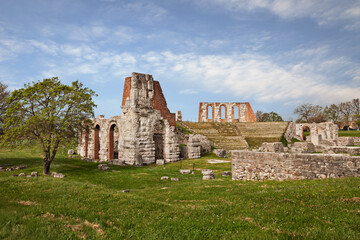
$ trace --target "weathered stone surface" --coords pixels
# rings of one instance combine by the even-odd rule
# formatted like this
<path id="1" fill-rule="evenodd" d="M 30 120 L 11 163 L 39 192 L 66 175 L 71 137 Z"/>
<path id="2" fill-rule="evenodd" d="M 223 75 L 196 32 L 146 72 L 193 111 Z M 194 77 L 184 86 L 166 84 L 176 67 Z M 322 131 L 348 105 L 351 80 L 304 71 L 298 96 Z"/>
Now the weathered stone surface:
<path id="1" fill-rule="evenodd" d="M 31 175 L 29 176 L 34 177 L 38 177 L 38 172 L 31 172 Z"/>
<path id="2" fill-rule="evenodd" d="M 305 153 L 311 153 L 315 152 L 315 147 L 313 143 L 309 142 L 296 142 L 292 145 L 294 146 L 290 149 L 294 152 Z"/>
<path id="3" fill-rule="evenodd" d="M 27 175 L 25 173 L 21 173 L 20 172 L 19 177 L 25 177 Z"/>
<path id="4" fill-rule="evenodd" d="M 356 157 L 342 154 L 319 154 L 297 153 L 286 153 L 264 152 L 234 151 L 232 157 L 232 180 L 264 180 L 268 179 L 273 180 L 296 179 L 334 178 L 336 177 L 355 176 L 360 176 L 360 157 Z"/>
<path id="5" fill-rule="evenodd" d="M 165 163 L 164 159 L 157 159 L 156 161 L 156 165 L 164 165 Z"/>
<path id="6" fill-rule="evenodd" d="M 224 171 L 222 175 L 223 176 L 231 176 L 231 171 Z"/>
<path id="7" fill-rule="evenodd" d="M 354 137 L 339 137 L 337 140 L 337 145 L 340 146 L 353 146 L 355 142 L 354 141 Z"/>
<path id="8" fill-rule="evenodd" d="M 170 178 L 167 176 L 163 176 L 162 175 L 161 180 L 168 180 Z"/>
<path id="9" fill-rule="evenodd" d="M 182 122 L 182 112 L 180 111 L 176 111 L 176 121 L 178 122 Z"/>
<path id="10" fill-rule="evenodd" d="M 122 192 L 127 193 L 131 191 L 127 189 L 126 190 L 122 190 Z"/>
<path id="11" fill-rule="evenodd" d="M 225 149 L 214 149 L 213 151 L 218 157 L 225 158 L 227 157 L 227 154 Z"/>
<path id="12" fill-rule="evenodd" d="M 192 172 L 189 170 L 180 169 L 180 173 L 183 174 L 189 174 Z"/>
<path id="13" fill-rule="evenodd" d="M 106 164 L 99 164 L 98 167 L 99 170 L 103 170 L 106 171 L 111 170 L 109 166 Z"/>
<path id="14" fill-rule="evenodd" d="M 202 135 L 198 135 L 190 134 L 189 137 L 187 145 L 187 151 L 186 149 L 187 154 L 187 158 L 193 159 L 195 158 L 199 158 L 201 157 L 201 153 L 200 136 Z"/>
<path id="15" fill-rule="evenodd" d="M 262 144 L 261 149 L 262 152 L 284 152 L 284 147 L 282 143 L 280 142 L 266 143 L 266 142 Z"/>
<path id="16" fill-rule="evenodd" d="M 179 181 L 179 178 L 171 178 L 171 181 Z"/>

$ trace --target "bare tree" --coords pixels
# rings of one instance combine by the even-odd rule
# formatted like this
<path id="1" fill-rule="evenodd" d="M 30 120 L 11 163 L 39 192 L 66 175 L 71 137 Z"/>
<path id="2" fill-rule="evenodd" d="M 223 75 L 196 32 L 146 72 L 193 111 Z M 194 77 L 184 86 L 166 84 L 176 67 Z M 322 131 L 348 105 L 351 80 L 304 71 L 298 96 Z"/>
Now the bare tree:
<path id="1" fill-rule="evenodd" d="M 351 103 L 353 111 L 353 114 L 356 115 L 360 115 L 360 102 L 358 97 L 357 99 L 353 99 Z"/>
<path id="2" fill-rule="evenodd" d="M 294 114 L 295 114 L 299 115 L 299 119 L 296 121 L 313 122 L 321 122 L 325 120 L 325 118 L 323 112 L 323 108 L 319 105 L 315 105 L 308 103 L 307 104 L 303 104 L 294 109 Z"/>
<path id="3" fill-rule="evenodd" d="M 348 127 L 350 123 L 349 123 L 353 114 L 353 110 L 351 102 L 342 102 L 344 103 L 340 103 L 339 107 L 342 114 L 342 119 L 345 123 Z M 349 131 L 349 128 L 348 129 Z"/>
<path id="4" fill-rule="evenodd" d="M 324 112 L 326 119 L 332 121 L 336 123 L 337 122 L 340 120 L 341 114 L 339 105 L 333 104 L 328 107 L 328 106 L 325 107 Z"/>

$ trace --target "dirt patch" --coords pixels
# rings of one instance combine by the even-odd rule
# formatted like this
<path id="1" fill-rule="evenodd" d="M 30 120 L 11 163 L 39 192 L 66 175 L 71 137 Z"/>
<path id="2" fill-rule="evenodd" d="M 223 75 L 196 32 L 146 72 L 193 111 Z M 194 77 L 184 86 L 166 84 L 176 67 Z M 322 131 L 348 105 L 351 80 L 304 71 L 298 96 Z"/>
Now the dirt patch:
<path id="1" fill-rule="evenodd" d="M 92 228 L 94 230 L 100 235 L 102 236 L 104 233 L 105 232 L 101 229 L 99 224 L 95 224 L 90 222 L 86 220 L 84 221 L 84 225 L 85 225 Z"/>
<path id="2" fill-rule="evenodd" d="M 31 205 L 40 205 L 38 203 L 29 201 L 20 201 L 17 203 L 24 205 L 30 206 Z"/>
<path id="3" fill-rule="evenodd" d="M 355 202 L 360 203 L 360 197 L 352 197 L 354 198 L 346 199 L 342 199 L 342 201 L 347 202 Z"/>

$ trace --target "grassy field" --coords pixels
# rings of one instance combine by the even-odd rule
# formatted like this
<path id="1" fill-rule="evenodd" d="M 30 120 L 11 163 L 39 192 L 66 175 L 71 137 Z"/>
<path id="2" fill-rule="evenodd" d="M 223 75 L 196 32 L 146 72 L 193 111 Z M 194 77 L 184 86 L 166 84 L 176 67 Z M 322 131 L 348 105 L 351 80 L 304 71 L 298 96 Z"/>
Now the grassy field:
<path id="1" fill-rule="evenodd" d="M 195 175 L 183 175 L 179 174 L 180 162 L 166 165 L 166 170 L 163 166 L 131 167 L 111 166 L 112 171 L 105 172 L 97 169 L 97 164 L 60 156 L 52 164 L 51 170 L 63 173 L 68 177 L 61 179 L 57 179 L 47 176 L 41 176 L 37 178 L 11 177 L 11 174 L 23 172 L 29 174 L 33 171 L 42 172 L 42 161 L 37 152 L 23 150 L 19 152 L 0 151 L 0 164 L 26 164 L 29 168 L 10 172 L 0 172 L 0 239 L 75 239 L 79 238 L 90 239 L 360 239 L 360 178 L 290 181 L 266 181 L 252 182 L 232 181 L 230 177 L 221 176 L 222 171 L 231 169 L 231 162 L 212 164 L 208 163 L 207 159 L 217 159 L 213 154 L 200 159 L 182 161 L 182 169 L 192 169 L 195 162 Z M 216 180 L 203 181 L 200 169 L 215 169 Z M 178 177 L 178 182 L 160 180 L 161 176 Z M 126 189 L 131 192 L 121 192 Z"/>
<path id="2" fill-rule="evenodd" d="M 341 137 L 360 137 L 360 131 L 354 130 L 346 131 L 342 130 L 338 132 L 338 136 Z"/>

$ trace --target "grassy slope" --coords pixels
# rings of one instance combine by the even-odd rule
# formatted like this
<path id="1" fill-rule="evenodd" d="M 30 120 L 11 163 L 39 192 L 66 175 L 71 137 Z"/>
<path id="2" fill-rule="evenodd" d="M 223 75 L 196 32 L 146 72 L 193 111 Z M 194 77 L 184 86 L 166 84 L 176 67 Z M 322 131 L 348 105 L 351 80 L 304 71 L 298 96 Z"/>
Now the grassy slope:
<path id="1" fill-rule="evenodd" d="M 212 155 L 196 160 L 186 160 L 182 162 L 183 169 L 190 169 L 195 162 L 196 175 L 180 175 L 179 170 L 180 162 L 168 164 L 164 170 L 162 166 L 134 167 L 111 166 L 114 171 L 106 172 L 97 170 L 97 164 L 59 156 L 52 165 L 51 170 L 63 173 L 68 176 L 64 179 L 56 179 L 49 177 L 29 178 L 11 177 L 12 173 L 41 171 L 42 162 L 35 152 L 12 153 L 0 151 L 0 164 L 12 163 L 16 165 L 27 164 L 29 168 L 12 172 L 0 172 L 0 239 L 75 239 L 79 237 L 90 239 L 260 239 L 276 238 L 281 239 L 360 239 L 360 202 L 345 200 L 360 196 L 360 178 L 354 178 L 276 182 L 274 181 L 248 182 L 232 181 L 230 177 L 222 177 L 220 172 L 231 169 L 231 163 L 208 164 L 206 159 L 215 159 Z M 208 181 L 201 180 L 200 170 L 205 168 L 216 170 L 216 179 Z M 180 177 L 180 182 L 163 181 L 159 178 L 165 175 L 171 177 Z M 130 193 L 122 193 L 123 189 L 129 189 Z M 30 201 L 28 206 L 19 202 Z"/>
<path id="2" fill-rule="evenodd" d="M 339 137 L 360 137 L 360 131 L 350 130 L 352 131 L 339 131 L 338 134 Z"/>

